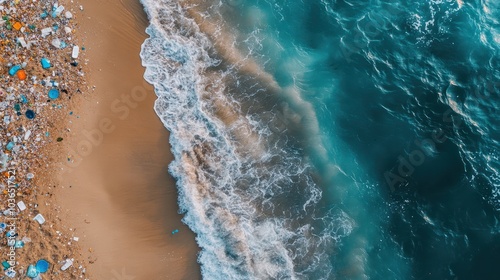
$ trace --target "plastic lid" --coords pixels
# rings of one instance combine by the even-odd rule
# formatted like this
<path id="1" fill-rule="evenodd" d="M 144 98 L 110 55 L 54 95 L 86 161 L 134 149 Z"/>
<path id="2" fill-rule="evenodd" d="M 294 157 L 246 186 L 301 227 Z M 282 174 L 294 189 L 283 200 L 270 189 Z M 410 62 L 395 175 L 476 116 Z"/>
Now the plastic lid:
<path id="1" fill-rule="evenodd" d="M 27 110 L 25 114 L 25 116 L 29 119 L 33 119 L 35 116 L 35 112 L 32 110 Z"/>
<path id="2" fill-rule="evenodd" d="M 49 98 L 53 99 L 57 99 L 59 96 L 59 91 L 56 89 L 51 89 L 48 94 Z"/>
<path id="3" fill-rule="evenodd" d="M 47 260 L 41 259 L 42 260 L 38 260 L 36 264 L 36 270 L 41 273 L 45 273 L 48 269 L 49 268 L 49 264 Z"/>

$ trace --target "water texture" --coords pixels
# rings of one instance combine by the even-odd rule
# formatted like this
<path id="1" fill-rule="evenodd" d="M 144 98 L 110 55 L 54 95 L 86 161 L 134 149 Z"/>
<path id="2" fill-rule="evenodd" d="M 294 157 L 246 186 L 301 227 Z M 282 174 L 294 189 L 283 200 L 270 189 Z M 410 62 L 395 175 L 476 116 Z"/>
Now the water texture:
<path id="1" fill-rule="evenodd" d="M 422 1 L 248 0 L 204 1 L 142 0 L 150 22 L 140 56 L 146 69 L 145 79 L 154 85 L 157 96 L 155 111 L 171 134 L 170 145 L 175 158 L 168 168 L 177 181 L 179 207 L 185 222 L 196 234 L 201 251 L 198 258 L 204 279 L 497 279 L 500 272 L 500 161 L 499 157 L 500 123 L 498 115 L 500 84 L 500 1 L 432 0 Z"/>

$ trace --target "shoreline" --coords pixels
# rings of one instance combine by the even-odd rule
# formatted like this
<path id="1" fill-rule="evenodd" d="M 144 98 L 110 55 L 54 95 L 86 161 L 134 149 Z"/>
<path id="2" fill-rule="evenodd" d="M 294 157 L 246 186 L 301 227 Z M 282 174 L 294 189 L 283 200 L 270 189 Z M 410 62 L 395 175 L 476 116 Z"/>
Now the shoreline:
<path id="1" fill-rule="evenodd" d="M 89 73 L 87 80 L 93 91 L 74 112 L 80 117 L 70 124 L 71 135 L 65 144 L 66 152 L 59 157 L 60 183 L 56 194 L 64 211 L 63 220 L 75 228 L 80 237 L 81 253 L 86 261 L 88 274 L 93 279 L 110 279 L 121 276 L 128 276 L 140 279 L 152 279 L 164 274 L 166 279 L 201 279 L 200 269 L 196 259 L 198 249 L 192 232 L 181 221 L 182 216 L 177 213 L 177 192 L 174 181 L 167 172 L 167 167 L 172 158 L 169 148 L 167 131 L 153 110 L 153 103 L 156 97 L 151 86 L 143 80 L 144 70 L 139 56 L 140 46 L 146 37 L 145 30 L 147 19 L 139 1 L 115 1 L 85 3 L 80 26 L 80 37 L 85 43 L 89 60 Z M 180 232 L 172 234 L 176 229 Z"/>

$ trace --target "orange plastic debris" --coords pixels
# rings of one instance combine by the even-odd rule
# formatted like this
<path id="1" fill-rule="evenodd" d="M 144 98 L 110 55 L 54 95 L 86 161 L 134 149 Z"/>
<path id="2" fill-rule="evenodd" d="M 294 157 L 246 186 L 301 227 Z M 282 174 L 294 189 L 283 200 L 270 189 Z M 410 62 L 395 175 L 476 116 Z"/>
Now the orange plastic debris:
<path id="1" fill-rule="evenodd" d="M 15 30 L 20 30 L 22 26 L 23 25 L 19 22 L 15 22 L 12 26 Z"/>
<path id="2" fill-rule="evenodd" d="M 17 71 L 17 75 L 20 80 L 25 80 L 27 76 L 25 71 L 21 69 L 22 70 Z"/>

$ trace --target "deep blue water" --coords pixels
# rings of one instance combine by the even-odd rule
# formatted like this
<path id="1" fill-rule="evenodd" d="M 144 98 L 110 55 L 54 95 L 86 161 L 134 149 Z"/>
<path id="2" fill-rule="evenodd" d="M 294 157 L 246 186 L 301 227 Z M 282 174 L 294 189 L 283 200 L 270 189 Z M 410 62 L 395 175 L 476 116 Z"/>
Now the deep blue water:
<path id="1" fill-rule="evenodd" d="M 145 79 L 154 85 L 158 99 L 154 108 L 171 134 L 170 140 L 175 158 L 169 172 L 177 179 L 180 212 L 185 214 L 184 221 L 196 234 L 201 250 L 198 258 L 204 279 L 500 279 L 500 160 L 499 156 L 500 122 L 498 115 L 500 86 L 500 1 L 430 0 L 426 1 L 240 0 L 189 2 L 142 0 L 151 22 L 141 55 L 146 69 Z"/>

